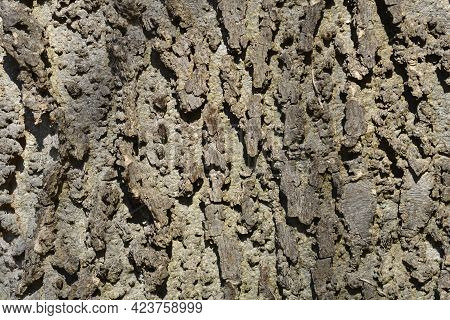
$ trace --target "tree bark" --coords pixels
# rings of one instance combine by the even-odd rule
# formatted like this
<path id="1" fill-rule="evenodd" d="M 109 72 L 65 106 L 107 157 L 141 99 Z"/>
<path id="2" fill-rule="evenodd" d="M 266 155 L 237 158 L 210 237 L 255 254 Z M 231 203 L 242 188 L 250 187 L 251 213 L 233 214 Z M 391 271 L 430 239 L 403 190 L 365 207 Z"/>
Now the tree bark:
<path id="1" fill-rule="evenodd" d="M 244 0 L 0 0 L 0 299 L 10 299 L 450 299 L 449 207 L 450 195 L 449 77 L 449 2 L 444 0 Z"/>

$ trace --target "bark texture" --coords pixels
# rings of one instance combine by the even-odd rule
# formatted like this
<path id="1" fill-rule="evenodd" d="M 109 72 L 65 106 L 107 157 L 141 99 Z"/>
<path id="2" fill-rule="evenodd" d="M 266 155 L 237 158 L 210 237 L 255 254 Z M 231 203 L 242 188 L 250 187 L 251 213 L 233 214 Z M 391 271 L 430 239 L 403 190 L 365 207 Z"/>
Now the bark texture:
<path id="1" fill-rule="evenodd" d="M 450 7 L 448 0 L 55 0 L 0 0 L 0 298 L 7 299 L 337 299 L 450 299 L 449 211 L 450 191 L 449 131 Z"/>

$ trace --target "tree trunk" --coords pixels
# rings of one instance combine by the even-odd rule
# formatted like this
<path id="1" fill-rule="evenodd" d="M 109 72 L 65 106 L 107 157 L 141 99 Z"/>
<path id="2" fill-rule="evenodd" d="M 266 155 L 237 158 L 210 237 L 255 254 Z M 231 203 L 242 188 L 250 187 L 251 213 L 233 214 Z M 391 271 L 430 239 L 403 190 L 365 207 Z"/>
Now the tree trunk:
<path id="1" fill-rule="evenodd" d="M 449 81 L 449 3 L 445 0 L 191 0 L 0 0 L 0 298 L 9 299 L 160 299 L 407 299 L 450 299 L 449 213 L 450 189 Z"/>

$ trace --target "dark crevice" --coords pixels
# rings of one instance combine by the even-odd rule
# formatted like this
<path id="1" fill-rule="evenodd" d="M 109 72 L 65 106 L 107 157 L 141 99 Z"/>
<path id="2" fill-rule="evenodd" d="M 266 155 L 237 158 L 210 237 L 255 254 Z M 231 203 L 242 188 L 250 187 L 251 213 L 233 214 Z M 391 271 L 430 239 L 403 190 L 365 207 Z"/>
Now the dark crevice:
<path id="1" fill-rule="evenodd" d="M 414 123 L 418 123 L 418 119 L 417 112 L 419 103 L 426 98 L 422 97 L 423 98 L 418 98 L 414 97 L 408 84 L 409 77 L 405 66 L 397 61 L 393 53 L 390 58 L 394 66 L 395 73 L 401 77 L 403 81 L 403 85 L 404 89 L 402 95 L 407 103 L 408 109 L 415 117 Z"/>
<path id="2" fill-rule="evenodd" d="M 426 158 L 425 152 L 422 145 L 422 141 L 420 137 L 412 136 L 410 136 L 410 139 L 412 143 L 416 146 L 421 156 L 421 158 Z"/>
<path id="3" fill-rule="evenodd" d="M 351 161 L 355 160 L 359 158 L 361 154 L 352 150 L 352 149 L 342 145 L 339 151 L 339 154 L 343 162 Z"/>
<path id="4" fill-rule="evenodd" d="M 231 107 L 228 103 L 224 101 L 224 112 L 225 114 L 228 118 L 230 122 L 231 127 L 235 129 L 237 133 L 239 138 L 241 138 L 242 132 L 242 131 L 239 126 L 239 118 L 231 111 Z"/>
<path id="5" fill-rule="evenodd" d="M 274 42 L 275 42 L 279 32 L 280 28 L 281 21 L 273 21 L 274 23 L 274 27 L 272 33 L 271 41 Z"/>
<path id="6" fill-rule="evenodd" d="M 221 287 L 224 288 L 225 286 L 225 282 L 226 282 L 223 276 L 221 267 L 220 258 L 218 247 L 216 243 L 212 240 L 209 240 L 205 241 L 205 246 L 208 248 L 212 249 L 217 259 L 217 261 L 219 276 L 221 284 Z"/>
<path id="7" fill-rule="evenodd" d="M 353 22 L 351 25 L 350 32 L 351 30 L 351 39 L 353 43 L 353 45 L 355 50 L 358 50 L 359 44 L 357 34 L 357 29 Z"/>
<path id="8" fill-rule="evenodd" d="M 208 174 L 212 171 L 210 170 L 215 170 L 219 172 L 223 170 L 222 169 L 219 165 L 214 164 L 206 165 L 206 161 L 203 155 L 202 158 L 204 165 L 205 173 Z"/>
<path id="9" fill-rule="evenodd" d="M 421 38 L 422 37 L 416 36 L 412 36 L 414 37 L 410 37 L 410 40 L 415 44 L 422 48 L 425 46 L 426 42 L 426 40 Z"/>
<path id="10" fill-rule="evenodd" d="M 96 288 L 91 297 L 92 298 L 100 297 L 101 295 L 101 290 L 100 292 L 99 288 Z"/>
<path id="11" fill-rule="evenodd" d="M 150 58 L 150 60 L 152 67 L 159 71 L 161 74 L 166 80 L 166 81 L 170 83 L 172 79 L 173 80 L 176 81 L 176 75 L 174 71 L 166 66 L 161 59 L 161 54 L 155 50 L 152 50 Z"/>
<path id="12" fill-rule="evenodd" d="M 53 269 L 63 276 L 64 277 L 66 282 L 69 286 L 75 283 L 79 279 L 77 273 L 71 274 L 68 272 L 63 268 L 56 266 L 53 265 Z"/>
<path id="13" fill-rule="evenodd" d="M 229 104 L 224 101 L 224 112 L 227 116 L 230 122 L 231 127 L 232 127 L 236 130 L 239 142 L 243 147 L 243 155 L 245 163 L 248 167 L 254 169 L 256 166 L 257 156 L 251 158 L 248 154 L 244 137 L 245 134 L 239 124 L 239 120 L 235 114 L 231 111 L 231 108 Z"/>
<path id="14" fill-rule="evenodd" d="M 281 188 L 279 187 L 279 197 L 280 203 L 286 214 L 288 213 L 288 201 L 287 197 L 285 193 L 281 191 Z M 279 185 L 279 183 L 277 184 Z"/>
<path id="15" fill-rule="evenodd" d="M 133 272 L 135 276 L 137 282 L 139 283 L 143 282 L 143 277 L 144 271 L 142 267 L 136 263 L 130 250 L 129 254 L 128 259 L 131 265 L 132 267 L 133 265 Z"/>
<path id="16" fill-rule="evenodd" d="M 14 240 L 14 239 L 18 238 L 18 235 L 8 230 L 2 228 L 1 223 L 0 224 L 0 238 L 2 238 L 5 242 L 9 244 L 13 242 Z"/>
<path id="17" fill-rule="evenodd" d="M 129 223 L 145 226 L 148 225 L 153 225 L 154 223 L 153 217 L 150 211 L 146 205 L 142 203 L 137 199 L 132 196 L 128 192 L 128 195 L 124 197 L 124 202 L 128 209 L 132 217 L 126 220 Z"/>
<path id="18" fill-rule="evenodd" d="M 60 155 L 58 149 L 54 147 L 52 147 L 49 152 L 49 154 L 52 159 L 53 160 L 57 162 L 60 158 Z"/>
<path id="19" fill-rule="evenodd" d="M 182 21 L 181 17 L 175 14 L 174 15 L 174 10 L 171 10 L 171 8 L 167 6 L 167 5 L 166 1 L 160 1 L 166 8 L 168 15 L 173 25 L 174 26 L 178 28 L 181 34 L 185 34 L 187 31 L 187 29 L 181 26 Z"/>
<path id="20" fill-rule="evenodd" d="M 417 278 L 411 277 L 410 276 L 409 281 L 413 286 L 415 291 L 422 291 L 423 288 L 427 282 L 423 283 L 416 279 Z M 411 268 L 406 267 L 408 268 L 407 269 L 410 273 L 412 272 Z"/>
<path id="21" fill-rule="evenodd" d="M 207 0 L 210 6 L 215 10 L 217 19 L 221 32 L 222 40 L 226 48 L 227 52 L 233 59 L 236 64 L 240 64 L 241 61 L 245 61 L 246 52 L 247 48 L 243 48 L 235 49 L 230 47 L 228 40 L 230 38 L 229 33 L 227 29 L 224 24 L 223 14 L 219 6 L 218 0 Z"/>
<path id="22" fill-rule="evenodd" d="M 156 33 L 157 28 L 148 28 L 144 26 L 142 29 L 144 36 L 149 40 L 153 39 L 157 37 L 157 31 Z M 143 22 L 142 24 L 144 25 Z"/>
<path id="23" fill-rule="evenodd" d="M 375 0 L 375 1 L 377 8 L 377 12 L 382 24 L 389 39 L 389 45 L 391 45 L 397 40 L 397 34 L 401 34 L 401 30 L 398 26 L 393 23 L 394 20 L 392 15 L 389 10 L 387 4 L 386 6 L 385 0 Z"/>
<path id="24" fill-rule="evenodd" d="M 405 85 L 405 89 L 402 94 L 406 101 L 408 105 L 408 110 L 415 115 L 417 115 L 418 105 L 420 102 L 420 100 L 415 98 L 412 94 L 410 88 L 406 86 Z"/>
<path id="25" fill-rule="evenodd" d="M 15 169 L 6 179 L 5 183 L 1 185 L 0 186 L 7 190 L 10 195 L 14 193 L 14 192 L 17 188 L 17 184 L 16 173 L 18 172 L 22 173 L 24 169 L 24 160 L 22 156 L 20 155 L 16 155 L 8 161 L 8 165 L 9 164 L 15 167 Z"/>
<path id="26" fill-rule="evenodd" d="M 367 74 L 362 77 L 362 79 L 357 79 L 350 76 L 348 76 L 348 78 L 349 80 L 354 82 L 360 86 L 362 90 L 363 89 L 368 88 L 372 81 L 373 72 L 372 69 L 370 69 Z"/>
<path id="27" fill-rule="evenodd" d="M 392 78 L 393 74 L 392 70 L 390 69 L 391 70 L 387 70 L 383 77 L 386 77 L 384 78 L 388 79 Z"/>
<path id="28" fill-rule="evenodd" d="M 306 66 L 311 66 L 312 64 L 312 51 L 308 52 L 303 53 L 303 64 Z"/>
<path id="29" fill-rule="evenodd" d="M 56 134 L 56 126 L 50 119 L 49 114 L 45 113 L 46 114 L 41 115 L 40 122 L 36 124 L 33 113 L 30 109 L 26 108 L 24 113 L 25 121 L 25 127 L 26 131 L 30 132 L 35 138 L 37 143 L 37 147 L 38 151 L 42 151 L 44 147 L 44 141 L 47 136 Z"/>
<path id="30" fill-rule="evenodd" d="M 48 53 L 47 55 L 47 50 L 44 50 L 41 54 L 40 56 L 42 61 L 43 61 L 44 65 L 46 69 L 50 69 L 51 68 L 51 64 L 49 60 Z"/>
<path id="31" fill-rule="evenodd" d="M 311 280 L 310 283 L 310 287 L 312 298 L 312 300 L 318 300 L 319 298 L 317 293 L 315 289 L 312 273 L 310 271 L 310 276 Z"/>
<path id="32" fill-rule="evenodd" d="M 94 253 L 96 253 L 96 259 L 102 259 L 104 262 L 106 252 L 106 248 L 104 248 L 99 250 L 98 250 Z M 104 281 L 106 280 L 101 280 Z"/>
<path id="33" fill-rule="evenodd" d="M 193 198 L 196 193 L 200 190 L 203 184 L 203 179 L 197 179 L 193 184 L 193 189 L 192 193 L 189 194 L 189 196 L 185 196 L 179 197 L 177 198 L 180 204 L 187 206 L 191 206 L 193 203 Z"/>
<path id="34" fill-rule="evenodd" d="M 450 91 L 450 86 L 446 81 L 448 80 L 449 74 L 447 71 L 441 68 L 436 68 L 436 75 L 441 86 L 442 86 L 444 93 L 449 93 Z"/>
<path id="35" fill-rule="evenodd" d="M 33 0 L 19 0 L 17 1 L 25 5 L 30 8 L 33 8 Z"/>
<path id="36" fill-rule="evenodd" d="M 344 116 L 341 121 L 341 126 L 343 130 L 344 135 L 347 135 L 347 133 L 345 129 L 347 121 L 347 116 Z M 341 146 L 341 151 L 345 152 L 346 151 L 348 150 L 342 150 L 344 147 L 345 146 Z M 342 156 L 341 157 L 342 159 Z"/>
<path id="37" fill-rule="evenodd" d="M 434 289 L 434 299 L 437 300 L 441 300 L 440 293 L 438 289 Z"/>
<path id="38" fill-rule="evenodd" d="M 159 297 L 158 298 L 163 300 L 166 296 L 168 291 L 167 288 L 168 277 L 166 277 L 161 285 L 156 286 L 155 294 Z"/>
<path id="39" fill-rule="evenodd" d="M 285 126 L 286 120 L 286 116 L 284 111 L 287 105 L 287 103 L 284 103 L 280 102 L 278 98 L 275 98 L 274 101 L 275 107 L 276 107 L 278 112 L 280 115 L 280 120 L 283 125 L 282 128 L 286 127 Z M 283 134 L 285 133 L 283 132 L 278 132 Z"/>
<path id="40" fill-rule="evenodd" d="M 229 33 L 224 24 L 222 12 L 219 7 L 218 0 L 207 0 L 207 1 L 212 8 L 213 8 L 216 13 L 217 20 L 220 28 L 223 42 L 226 48 L 228 53 L 230 54 L 232 50 L 228 42 L 229 37 Z"/>
<path id="41" fill-rule="evenodd" d="M 379 148 L 384 151 L 386 155 L 391 163 L 390 168 L 395 178 L 402 178 L 404 174 L 404 173 L 403 169 L 398 166 L 396 156 L 397 156 L 397 152 L 393 149 L 388 141 L 385 137 L 378 137 L 379 139 Z"/>
<path id="42" fill-rule="evenodd" d="M 20 270 L 23 266 L 25 261 L 25 252 L 23 252 L 19 255 L 15 256 L 13 256 L 14 261 Z"/>
<path id="43" fill-rule="evenodd" d="M 124 179 L 123 174 L 124 169 L 115 163 L 115 167 L 118 177 L 119 185 L 123 194 L 123 203 L 127 206 L 128 210 L 132 217 L 126 221 L 127 222 L 140 225 L 150 225 L 154 224 L 153 217 L 150 211 L 147 206 L 138 199 L 134 197 L 131 191 L 130 191 L 126 182 Z"/>
<path id="44" fill-rule="evenodd" d="M 136 158 L 137 157 L 140 155 L 140 151 L 141 143 L 137 135 L 133 135 L 135 136 L 122 136 L 123 141 L 127 142 L 130 144 L 131 144 L 133 150 L 133 154 Z"/>
<path id="45" fill-rule="evenodd" d="M 287 69 L 287 67 L 282 57 L 278 57 L 277 62 L 278 60 L 278 68 L 283 71 L 283 70 Z"/>
<path id="46" fill-rule="evenodd" d="M 52 18 L 52 20 L 57 22 L 61 25 L 66 24 L 67 20 L 67 18 L 63 16 L 59 16 L 55 13 L 53 13 Z"/>
<path id="47" fill-rule="evenodd" d="M 14 157 L 10 164 L 15 166 L 16 169 L 15 170 L 16 172 L 23 173 L 24 169 L 24 160 L 22 156 L 17 156 L 15 157 Z M 15 174 L 12 174 L 13 178 L 14 176 L 14 181 L 11 185 L 10 183 L 10 188 L 9 190 L 11 194 L 16 188 L 17 186 L 16 178 L 15 180 Z"/>
<path id="48" fill-rule="evenodd" d="M 245 163 L 247 167 L 252 169 L 252 170 L 256 169 L 257 160 L 257 156 L 253 157 L 249 156 L 247 152 L 245 146 L 244 149 L 244 157 Z"/>
<path id="49" fill-rule="evenodd" d="M 425 62 L 435 65 L 436 65 L 442 60 L 442 56 L 436 54 L 430 53 L 425 56 Z"/>
<path id="50" fill-rule="evenodd" d="M 334 0 L 325 0 L 325 9 L 328 9 L 326 10 L 333 8 L 331 7 L 335 6 L 335 4 Z"/>
<path id="51" fill-rule="evenodd" d="M 276 4 L 276 7 L 280 9 L 284 7 L 285 3 L 285 0 L 277 0 L 275 6 Z"/>
<path id="52" fill-rule="evenodd" d="M 305 224 L 301 223 L 298 217 L 290 217 L 286 216 L 286 224 L 291 227 L 296 229 L 298 233 L 309 235 L 312 235 L 312 232 L 310 232 L 309 226 Z"/>
<path id="53" fill-rule="evenodd" d="M 200 120 L 202 115 L 202 110 L 204 106 L 204 105 L 196 109 L 189 111 L 186 112 L 182 110 L 181 109 L 179 105 L 180 104 L 177 104 L 177 108 L 179 112 L 181 118 L 184 122 L 188 123 L 192 123 L 196 122 Z"/>
<path id="54" fill-rule="evenodd" d="M 285 49 L 292 46 L 294 42 L 294 39 L 292 35 L 290 35 L 286 37 L 283 41 L 280 46 L 281 46 L 282 49 Z"/>
<path id="55" fill-rule="evenodd" d="M 3 67 L 6 73 L 12 82 L 14 82 L 21 91 L 22 88 L 22 82 L 18 79 L 20 72 L 20 66 L 17 60 L 13 57 L 7 53 L 5 54 L 3 61 Z"/>
<path id="56" fill-rule="evenodd" d="M 168 259 L 171 260 L 172 258 L 172 243 L 169 243 L 165 249 Z M 168 214 L 168 221 L 169 221 L 168 225 L 171 225 L 172 219 L 171 214 L 172 216 L 172 214 L 169 209 Z"/>
<path id="57" fill-rule="evenodd" d="M 252 62 L 248 60 L 244 60 L 245 62 L 245 69 L 248 73 L 253 83 L 254 77 L 254 66 Z M 254 86 L 252 86 L 252 90 L 254 90 Z"/>
<path id="58" fill-rule="evenodd" d="M 25 150 L 26 146 L 26 138 L 27 137 L 23 136 L 19 138 L 18 137 L 17 142 L 19 142 L 19 143 L 23 150 Z"/>
<path id="59" fill-rule="evenodd" d="M 311 249 L 315 254 L 316 259 L 320 259 L 321 258 L 320 256 L 320 252 L 319 245 L 317 241 L 314 241 L 311 245 Z M 318 220 L 319 222 L 320 218 L 315 218 L 317 222 Z M 314 224 L 317 225 L 317 223 Z"/>
<path id="60" fill-rule="evenodd" d="M 358 42 L 357 29 L 355 21 L 354 16 L 356 13 L 357 9 L 356 2 L 353 0 L 344 0 L 344 4 L 346 7 L 351 17 L 351 23 L 350 27 L 351 35 L 351 41 L 352 39 L 354 49 L 357 50 L 358 48 Z"/>
<path id="61" fill-rule="evenodd" d="M 283 256 L 283 250 L 278 240 L 276 239 L 275 238 L 274 245 L 275 243 L 276 261 L 276 266 L 277 274 L 281 274 L 282 273 L 282 269 L 279 263 L 279 256 Z M 281 298 L 282 297 L 283 299 L 283 285 L 280 281 L 280 279 L 278 276 L 277 279 L 276 283 L 278 292 Z M 273 221 L 273 222 L 276 227 L 276 222 L 274 218 Z"/>
<path id="62" fill-rule="evenodd" d="M 254 232 L 250 231 L 249 232 L 245 234 L 239 233 L 237 234 L 240 242 L 243 243 L 250 239 L 252 237 L 253 233 Z"/>
<path id="63" fill-rule="evenodd" d="M 266 64 L 269 65 L 270 65 L 272 58 L 278 54 L 278 51 L 271 49 L 269 49 L 267 55 L 267 57 L 265 59 Z M 268 83 L 267 88 L 270 84 L 271 79 L 268 79 L 269 85 Z"/>
<path id="64" fill-rule="evenodd" d="M 84 167 L 86 162 L 88 161 L 89 155 L 88 153 L 85 153 L 82 159 L 78 159 L 70 155 L 69 156 L 67 159 L 68 163 L 69 163 L 71 168 L 77 169 L 81 171 L 84 171 Z"/>
<path id="65" fill-rule="evenodd" d="M 67 177 L 66 177 L 64 172 L 60 174 L 59 175 L 57 186 L 57 189 L 55 193 L 50 195 L 51 200 L 53 201 L 55 207 L 54 212 L 57 212 L 60 203 L 60 199 L 64 185 L 65 185 L 65 181 Z"/>
<path id="66" fill-rule="evenodd" d="M 347 93 L 343 91 L 342 90 L 339 94 L 340 99 L 342 103 L 346 103 L 347 101 Z M 341 124 L 344 125 L 344 123 Z"/>
<path id="67" fill-rule="evenodd" d="M 427 234 L 426 237 L 426 239 L 431 245 L 439 254 L 442 260 L 445 256 L 444 245 L 440 243 L 439 243 L 429 234 Z"/>
<path id="68" fill-rule="evenodd" d="M 321 25 L 324 14 L 327 5 L 326 2 L 324 7 L 323 4 L 319 2 L 313 6 L 319 6 L 320 9 L 319 16 L 315 23 L 313 32 L 312 43 L 311 48 L 313 49 L 310 51 L 311 55 L 314 50 L 314 41 L 318 33 L 319 29 Z M 315 14 L 312 14 L 314 18 L 311 19 L 315 19 Z"/>
<path id="69" fill-rule="evenodd" d="M 242 62 L 245 61 L 246 57 L 247 48 L 244 48 L 242 52 L 240 53 L 235 53 L 233 56 L 233 60 L 236 65 L 238 65 Z"/>
<path id="70" fill-rule="evenodd" d="M 42 288 L 43 284 L 43 276 L 40 277 L 40 278 L 34 281 L 30 284 L 28 285 L 26 289 L 21 296 L 22 297 L 32 296 L 33 294 L 37 292 Z"/>

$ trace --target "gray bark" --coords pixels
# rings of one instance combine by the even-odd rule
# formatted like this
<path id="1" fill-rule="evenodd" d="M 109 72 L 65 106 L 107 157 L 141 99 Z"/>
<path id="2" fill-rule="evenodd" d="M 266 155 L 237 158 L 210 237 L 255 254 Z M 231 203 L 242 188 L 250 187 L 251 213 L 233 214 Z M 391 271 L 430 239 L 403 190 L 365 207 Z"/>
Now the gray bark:
<path id="1" fill-rule="evenodd" d="M 398 299 L 449 299 L 450 293 L 449 203 L 450 199 L 449 122 L 449 2 L 444 0 L 407 1 L 403 0 L 192 0 L 0 0 L 0 298 L 5 299 Z"/>

